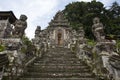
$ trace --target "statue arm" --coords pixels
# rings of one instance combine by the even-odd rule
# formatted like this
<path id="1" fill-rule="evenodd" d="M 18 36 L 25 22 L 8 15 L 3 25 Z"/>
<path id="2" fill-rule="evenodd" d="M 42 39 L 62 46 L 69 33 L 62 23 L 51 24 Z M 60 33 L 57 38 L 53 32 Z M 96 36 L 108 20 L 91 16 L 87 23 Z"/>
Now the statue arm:
<path id="1" fill-rule="evenodd" d="M 25 22 L 24 25 L 24 29 L 28 28 L 27 27 L 27 22 Z"/>

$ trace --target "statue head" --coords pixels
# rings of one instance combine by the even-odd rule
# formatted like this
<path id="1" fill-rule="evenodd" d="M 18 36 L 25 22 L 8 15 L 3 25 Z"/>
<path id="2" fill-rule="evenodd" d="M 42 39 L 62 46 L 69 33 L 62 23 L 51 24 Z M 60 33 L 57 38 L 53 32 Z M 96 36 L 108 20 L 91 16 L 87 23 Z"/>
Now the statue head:
<path id="1" fill-rule="evenodd" d="M 96 24 L 100 22 L 100 19 L 97 17 L 96 16 L 93 20 L 93 23 Z"/>
<path id="2" fill-rule="evenodd" d="M 39 26 L 37 26 L 37 30 L 41 30 L 41 27 Z"/>
<path id="3" fill-rule="evenodd" d="M 27 16 L 22 14 L 20 17 L 21 22 L 22 21 L 26 21 L 27 20 Z"/>

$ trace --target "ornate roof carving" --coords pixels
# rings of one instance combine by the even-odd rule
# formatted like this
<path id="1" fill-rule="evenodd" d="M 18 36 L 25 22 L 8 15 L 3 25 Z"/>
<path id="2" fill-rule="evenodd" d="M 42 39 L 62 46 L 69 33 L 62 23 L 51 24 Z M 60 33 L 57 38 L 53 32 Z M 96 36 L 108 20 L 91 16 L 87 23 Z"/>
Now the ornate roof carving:
<path id="1" fill-rule="evenodd" d="M 8 19 L 11 24 L 15 22 L 17 19 L 13 12 L 11 11 L 0 11 L 0 20 L 7 20 Z"/>
<path id="2" fill-rule="evenodd" d="M 68 21 L 65 17 L 64 13 L 62 11 L 58 11 L 54 17 L 53 20 L 51 20 L 50 24 L 49 22 L 50 27 L 58 27 L 56 26 L 66 27 L 70 26 Z"/>

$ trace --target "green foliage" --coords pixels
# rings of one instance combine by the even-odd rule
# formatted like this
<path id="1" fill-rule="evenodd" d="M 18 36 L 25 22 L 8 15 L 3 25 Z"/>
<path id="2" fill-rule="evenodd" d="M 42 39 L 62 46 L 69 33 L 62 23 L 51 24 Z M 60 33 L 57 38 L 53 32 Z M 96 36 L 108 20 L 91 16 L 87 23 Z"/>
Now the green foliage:
<path id="1" fill-rule="evenodd" d="M 115 41 L 117 42 L 116 46 L 118 50 L 119 55 L 120 53 L 120 40 Z"/>
<path id="2" fill-rule="evenodd" d="M 22 47 L 21 50 L 23 53 L 27 53 L 26 52 L 30 53 L 34 51 L 35 51 L 35 47 L 29 39 L 28 37 L 24 36 L 22 38 L 23 44 L 27 47 Z"/>
<path id="3" fill-rule="evenodd" d="M 110 36 L 109 34 L 110 38 L 112 38 L 113 40 L 114 36 L 115 35 L 110 34 Z"/>
<path id="4" fill-rule="evenodd" d="M 117 40 L 117 44 L 120 49 L 120 40 Z"/>
<path id="5" fill-rule="evenodd" d="M 96 42 L 93 40 L 88 39 L 87 42 L 88 45 L 93 47 L 94 45 L 95 47 Z"/>
<path id="6" fill-rule="evenodd" d="M 22 47 L 21 50 L 22 53 L 26 53 L 26 51 L 27 51 L 25 47 Z"/>
<path id="7" fill-rule="evenodd" d="M 116 35 L 120 34 L 120 7 L 117 2 L 114 2 L 110 8 L 108 9 L 105 8 L 103 3 L 102 3 L 98 1 L 94 0 L 90 2 L 74 2 L 69 4 L 65 7 L 64 12 L 66 16 L 66 17 L 69 21 L 72 27 L 77 30 L 79 26 L 80 28 L 82 23 L 83 26 L 85 31 L 85 36 L 90 39 L 94 39 L 91 29 L 91 28 L 93 24 L 93 22 L 92 21 L 94 17 L 98 17 L 102 20 L 101 21 L 103 24 L 104 25 L 106 34 L 112 34 Z"/>
<path id="8" fill-rule="evenodd" d="M 24 36 L 22 38 L 23 44 L 28 45 L 26 46 L 32 45 L 32 43 L 29 39 L 28 37 Z"/>
<path id="9" fill-rule="evenodd" d="M 4 51 L 5 50 L 5 46 L 1 45 L 0 46 L 0 52 Z"/>

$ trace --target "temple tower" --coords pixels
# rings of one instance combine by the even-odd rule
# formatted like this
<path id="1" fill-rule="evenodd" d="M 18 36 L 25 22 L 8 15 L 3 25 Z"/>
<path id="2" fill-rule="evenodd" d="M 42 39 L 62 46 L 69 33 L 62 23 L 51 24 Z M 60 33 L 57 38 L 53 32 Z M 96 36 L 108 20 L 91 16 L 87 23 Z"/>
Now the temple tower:
<path id="1" fill-rule="evenodd" d="M 70 25 L 68 21 L 65 17 L 63 13 L 63 12 L 58 11 L 56 15 L 54 17 L 52 21 L 51 19 L 51 23 L 50 21 L 48 29 L 49 33 L 49 38 L 52 43 L 55 43 L 53 44 L 57 47 L 64 47 L 67 43 L 70 37 L 69 38 L 70 34 Z"/>

